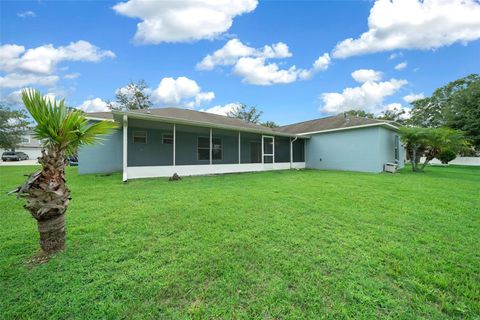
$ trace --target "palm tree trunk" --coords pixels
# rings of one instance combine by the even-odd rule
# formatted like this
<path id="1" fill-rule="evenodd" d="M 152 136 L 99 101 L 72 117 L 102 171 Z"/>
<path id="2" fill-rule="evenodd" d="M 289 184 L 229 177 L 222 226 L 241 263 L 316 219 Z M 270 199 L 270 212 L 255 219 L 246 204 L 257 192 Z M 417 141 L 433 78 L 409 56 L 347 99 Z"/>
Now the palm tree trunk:
<path id="1" fill-rule="evenodd" d="M 40 238 L 39 242 L 42 250 L 47 253 L 51 253 L 60 251 L 64 250 L 66 237 L 65 226 L 65 220 L 63 214 L 47 220 L 39 220 L 37 221 Z"/>
<path id="2" fill-rule="evenodd" d="M 42 170 L 31 175 L 25 184 L 18 191 L 21 196 L 27 199 L 25 207 L 37 221 L 38 228 L 40 235 L 40 245 L 43 251 L 48 254 L 64 250 L 66 236 L 64 215 L 67 209 L 70 198 L 70 192 L 66 185 L 64 170 L 65 165 L 64 152 L 53 149 L 46 150 L 42 150 L 42 156 L 38 159 L 42 166 Z"/>

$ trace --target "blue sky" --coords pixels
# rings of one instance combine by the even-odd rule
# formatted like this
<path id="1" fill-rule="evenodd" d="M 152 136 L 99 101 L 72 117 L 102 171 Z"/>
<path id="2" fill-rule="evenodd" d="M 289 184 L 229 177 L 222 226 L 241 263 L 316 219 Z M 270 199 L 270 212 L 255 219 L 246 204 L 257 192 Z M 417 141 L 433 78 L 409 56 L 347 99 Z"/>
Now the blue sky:
<path id="1" fill-rule="evenodd" d="M 416 97 L 429 96 L 434 89 L 458 78 L 480 71 L 480 3 L 474 0 L 466 2 L 426 0 L 423 4 L 414 0 L 404 0 L 410 3 L 402 8 L 400 3 L 375 3 L 370 1 L 262 1 L 246 0 L 243 8 L 240 0 L 236 8 L 192 6 L 187 0 L 174 8 L 181 14 L 193 11 L 192 24 L 201 15 L 209 15 L 205 21 L 199 18 L 198 25 L 165 23 L 171 17 L 163 15 L 169 4 L 159 2 L 149 5 L 140 0 L 132 0 L 122 9 L 113 9 L 120 2 L 90 1 L 1 1 L 1 43 L 4 55 L 9 55 L 0 64 L 0 99 L 15 103 L 22 87 L 36 87 L 57 97 L 65 97 L 69 104 L 90 111 L 102 109 L 106 100 L 114 100 L 115 91 L 130 82 L 145 78 L 157 106 L 189 107 L 197 110 L 225 111 L 225 106 L 241 102 L 264 110 L 263 120 L 272 120 L 282 125 L 337 113 L 356 107 L 378 113 L 387 108 L 409 108 L 409 102 Z M 196 65 L 234 39 L 251 53 L 243 55 L 235 52 L 233 57 L 224 52 L 217 55 L 222 58 L 207 71 Z M 137 24 L 149 19 L 166 25 L 137 34 Z M 265 53 L 264 46 L 269 45 L 271 49 L 280 43 L 289 47 L 286 53 L 273 50 L 274 58 Z M 37 50 L 29 60 L 24 56 L 28 50 L 52 44 L 47 53 Z M 316 70 L 312 65 L 318 58 L 328 53 L 329 59 Z M 364 32 L 375 35 L 372 41 L 357 41 Z M 341 47 L 337 44 L 351 37 L 355 43 L 347 43 Z M 419 25 L 406 27 L 404 22 L 414 20 Z M 405 61 L 406 67 L 396 71 L 395 66 Z M 392 35 L 399 34 L 405 37 L 397 41 Z M 446 19 L 446 12 L 452 12 L 453 18 Z M 357 71 L 357 79 L 352 78 L 352 72 Z M 216 23 L 215 17 L 226 18 Z"/>

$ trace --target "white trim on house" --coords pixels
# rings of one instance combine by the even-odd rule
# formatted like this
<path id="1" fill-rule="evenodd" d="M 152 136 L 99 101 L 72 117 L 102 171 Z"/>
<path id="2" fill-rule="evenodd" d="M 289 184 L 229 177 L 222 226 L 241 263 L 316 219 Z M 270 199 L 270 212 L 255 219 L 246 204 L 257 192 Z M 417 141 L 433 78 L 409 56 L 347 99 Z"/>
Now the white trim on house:
<path id="1" fill-rule="evenodd" d="M 246 172 L 266 171 L 275 170 L 286 170 L 290 169 L 291 163 L 285 163 L 264 164 L 260 163 L 239 164 L 191 165 L 165 166 L 143 166 L 127 167 L 127 178 L 129 179 L 144 178 L 169 177 L 176 173 L 181 176 L 205 175 L 212 174 L 237 173 Z M 291 165 L 293 169 L 305 169 L 305 162 L 295 162 Z"/>
<path id="2" fill-rule="evenodd" d="M 85 119 L 89 120 L 100 121 L 105 121 L 112 122 L 116 121 L 114 119 L 102 118 L 94 117 L 86 116 Z"/>
<path id="3" fill-rule="evenodd" d="M 177 125 L 173 124 L 173 156 L 172 163 L 174 167 L 176 164 L 176 126 Z"/>
<path id="4" fill-rule="evenodd" d="M 339 128 L 323 130 L 307 132 L 303 133 L 298 133 L 297 135 L 302 137 L 314 134 L 331 132 L 338 131 L 354 129 L 369 127 L 380 126 L 386 126 L 398 132 L 399 128 L 389 123 L 383 122 L 379 122 L 381 123 L 375 123 L 363 125 L 351 126 L 352 127 Z"/>
<path id="5" fill-rule="evenodd" d="M 275 164 L 275 138 L 274 136 L 266 135 L 262 135 L 262 164 L 270 165 L 271 164 Z M 265 138 L 270 139 L 272 139 L 272 153 L 265 154 L 265 145 L 264 140 Z M 265 156 L 270 157 L 272 157 L 272 162 L 270 163 L 265 163 Z"/>
<path id="6" fill-rule="evenodd" d="M 127 166 L 128 156 L 128 149 L 127 151 L 128 143 L 128 119 L 127 114 L 123 115 L 123 180 L 125 183 L 128 179 L 127 169 L 128 165 Z"/>
<path id="7" fill-rule="evenodd" d="M 133 138 L 132 139 L 132 143 L 135 144 L 147 144 L 148 142 L 148 135 L 146 130 L 134 130 L 132 134 Z M 145 142 L 143 142 L 135 141 L 136 138 L 145 138 Z M 163 137 L 162 138 L 163 140 Z M 163 144 L 163 141 L 162 142 Z"/>
<path id="8" fill-rule="evenodd" d="M 238 164 L 241 164 L 241 133 L 239 130 L 238 135 Z"/>

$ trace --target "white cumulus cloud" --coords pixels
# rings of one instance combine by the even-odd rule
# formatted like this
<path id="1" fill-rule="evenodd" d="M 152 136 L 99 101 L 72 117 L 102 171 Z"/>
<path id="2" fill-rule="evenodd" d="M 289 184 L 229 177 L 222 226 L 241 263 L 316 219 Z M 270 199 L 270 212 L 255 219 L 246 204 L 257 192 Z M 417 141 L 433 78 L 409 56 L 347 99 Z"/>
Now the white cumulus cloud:
<path id="1" fill-rule="evenodd" d="M 405 60 L 404 62 L 402 62 L 398 64 L 393 68 L 396 70 L 402 70 L 406 68 L 408 64 Z"/>
<path id="2" fill-rule="evenodd" d="M 351 75 L 354 80 L 360 83 L 363 83 L 369 81 L 377 81 L 381 80 L 382 76 L 382 72 L 371 69 L 361 69 L 354 71 Z"/>
<path id="3" fill-rule="evenodd" d="M 112 8 L 118 13 L 133 18 L 138 18 L 143 21 L 137 24 L 137 30 L 135 36 L 135 40 L 140 43 L 149 43 L 156 44 L 164 42 L 186 42 L 204 39 L 212 39 L 225 32 L 232 26 L 235 17 L 254 10 L 258 4 L 258 0 L 193 0 L 171 1 L 133 0 L 118 3 Z"/>
<path id="4" fill-rule="evenodd" d="M 409 103 L 411 103 L 417 100 L 419 100 L 425 98 L 424 94 L 423 93 L 415 94 L 411 93 L 403 97 L 403 100 Z"/>
<path id="5" fill-rule="evenodd" d="M 34 11 L 28 10 L 30 11 L 21 12 L 17 14 L 18 17 L 23 18 L 32 18 L 36 17 L 36 13 Z"/>
<path id="6" fill-rule="evenodd" d="M 0 45 L 0 71 L 7 73 L 0 79 L 0 86 L 12 88 L 28 85 L 38 85 L 49 86 L 53 85 L 59 80 L 59 76 L 55 74 L 57 65 L 64 61 L 73 61 L 98 62 L 105 58 L 112 58 L 116 56 L 111 50 L 102 50 L 94 45 L 86 41 L 81 40 L 65 46 L 54 47 L 52 44 L 48 44 L 26 50 L 24 46 L 13 44 L 8 44 Z"/>
<path id="7" fill-rule="evenodd" d="M 85 112 L 103 112 L 111 110 L 107 107 L 107 102 L 106 102 L 99 98 L 93 98 L 95 99 L 86 100 L 80 105 L 77 108 Z"/>
<path id="8" fill-rule="evenodd" d="M 379 113 L 383 108 L 383 103 L 385 98 L 394 94 L 405 85 L 409 82 L 405 80 L 391 79 L 387 81 L 379 81 L 381 78 L 373 78 L 364 82 L 359 86 L 346 88 L 340 93 L 335 92 L 325 93 L 321 95 L 322 104 L 321 111 L 330 114 L 335 114 L 351 110 L 364 110 L 368 112 Z M 351 77 L 354 77 L 355 72 L 353 72 Z M 362 81 L 367 79 L 361 78 Z"/>
<path id="9" fill-rule="evenodd" d="M 231 112 L 235 110 L 241 106 L 241 104 L 237 102 L 233 102 L 235 103 L 230 103 L 223 105 L 218 105 L 207 109 L 203 109 L 199 110 L 201 111 L 214 114 L 226 116 L 230 112 Z"/>
<path id="10" fill-rule="evenodd" d="M 221 48 L 217 50 L 212 54 L 208 54 L 202 61 L 197 64 L 196 68 L 200 70 L 212 70 L 217 66 L 234 65 L 241 57 L 255 57 L 272 59 L 273 58 L 284 58 L 291 57 L 292 55 L 287 45 L 281 42 L 271 45 L 265 45 L 262 49 L 257 49 L 246 45 L 237 39 L 231 39 Z"/>
<path id="11" fill-rule="evenodd" d="M 480 2 L 474 0 L 377 0 L 372 7 L 368 20 L 369 30 L 356 39 L 351 38 L 341 41 L 334 49 L 333 56 L 337 58 L 344 58 L 352 56 L 378 52 L 402 49 L 418 49 L 425 50 L 438 48 L 458 42 L 465 44 L 480 38 Z"/>
<path id="12" fill-rule="evenodd" d="M 157 88 L 152 91 L 152 100 L 160 105 L 177 106 L 183 106 L 191 108 L 200 106 L 201 104 L 209 102 L 214 99 L 215 95 L 214 92 L 202 92 L 200 86 L 195 81 L 185 77 L 179 77 L 175 79 L 171 77 L 166 77 L 161 80 Z"/>
<path id="13" fill-rule="evenodd" d="M 212 70 L 218 66 L 232 66 L 233 74 L 240 76 L 243 82 L 256 85 L 265 85 L 282 84 L 294 82 L 298 80 L 305 80 L 311 78 L 315 72 L 326 70 L 329 65 L 331 60 L 328 53 L 322 54 L 313 64 L 311 68 L 307 69 L 298 68 L 294 65 L 286 69 L 282 69 L 276 62 L 270 62 L 270 59 L 279 59 L 288 58 L 292 56 L 287 44 L 280 42 L 270 45 L 266 45 L 261 48 L 254 48 L 246 45 L 237 39 L 230 39 L 224 46 L 213 53 L 205 56 L 203 60 L 197 64 L 196 68 L 200 70 Z"/>
<path id="14" fill-rule="evenodd" d="M 0 88 L 19 88 L 27 86 L 39 85 L 49 87 L 54 85 L 59 79 L 59 77 L 55 75 L 39 75 L 30 73 L 24 74 L 26 73 L 9 73 L 4 76 L 0 76 Z"/>

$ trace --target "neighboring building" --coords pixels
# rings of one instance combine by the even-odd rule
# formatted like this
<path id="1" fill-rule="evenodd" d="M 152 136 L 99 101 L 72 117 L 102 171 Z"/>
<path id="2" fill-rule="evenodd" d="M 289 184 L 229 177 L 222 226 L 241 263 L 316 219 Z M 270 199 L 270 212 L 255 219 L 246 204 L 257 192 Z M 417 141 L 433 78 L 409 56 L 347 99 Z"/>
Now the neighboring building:
<path id="1" fill-rule="evenodd" d="M 183 175 L 194 175 L 273 170 L 310 168 L 381 172 L 385 163 L 396 162 L 403 167 L 404 151 L 398 139 L 398 126 L 391 122 L 353 117 L 338 116 L 309 121 L 278 128 L 271 128 L 245 122 L 241 120 L 203 112 L 176 108 L 164 108 L 160 109 L 90 113 L 87 117 L 92 121 L 105 120 L 114 121 L 119 124 L 119 128 L 97 145 L 79 148 L 79 174 L 98 173 L 123 172 L 123 181 L 134 178 L 171 176 L 174 172 Z"/>
<path id="2" fill-rule="evenodd" d="M 36 159 L 41 156 L 42 145 L 40 141 L 34 137 L 34 132 L 30 130 L 25 133 L 22 138 L 22 142 L 15 148 L 15 151 L 19 152 L 23 152 L 27 154 L 29 157 L 29 159 Z M 0 150 L 0 154 L 8 150 L 0 149 Z"/>

